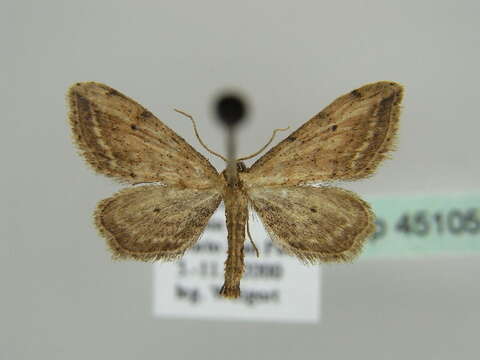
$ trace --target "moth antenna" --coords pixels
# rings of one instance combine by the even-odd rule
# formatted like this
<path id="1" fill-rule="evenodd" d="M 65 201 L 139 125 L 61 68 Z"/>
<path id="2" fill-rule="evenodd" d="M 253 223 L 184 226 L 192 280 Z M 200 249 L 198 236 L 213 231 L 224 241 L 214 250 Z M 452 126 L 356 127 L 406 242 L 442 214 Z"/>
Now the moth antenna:
<path id="1" fill-rule="evenodd" d="M 259 150 L 253 154 L 248 156 L 236 159 L 236 161 L 240 161 L 247 160 L 256 156 L 262 152 L 271 144 L 274 139 L 277 132 L 281 131 L 285 131 L 291 128 L 289 127 L 285 128 L 279 128 L 274 130 L 271 137 L 267 143 L 266 145 L 265 145 Z"/>
<path id="2" fill-rule="evenodd" d="M 195 134 L 200 143 L 207 151 L 216 156 L 220 158 L 226 162 L 229 160 L 220 154 L 210 149 L 202 140 L 199 135 L 197 128 L 196 123 L 193 117 L 189 114 L 183 111 L 176 109 L 173 110 L 183 115 L 190 119 L 192 122 Z"/>
<path id="3" fill-rule="evenodd" d="M 250 233 L 249 226 L 249 222 L 247 218 L 246 226 L 247 234 L 251 243 L 253 246 L 255 250 L 257 258 L 259 257 L 259 251 L 254 242 Z"/>

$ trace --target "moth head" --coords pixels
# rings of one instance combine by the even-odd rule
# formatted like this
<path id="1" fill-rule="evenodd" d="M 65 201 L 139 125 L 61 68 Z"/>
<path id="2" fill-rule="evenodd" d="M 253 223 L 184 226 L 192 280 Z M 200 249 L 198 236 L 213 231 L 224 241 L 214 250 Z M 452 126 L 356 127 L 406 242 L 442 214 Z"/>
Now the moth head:
<path id="1" fill-rule="evenodd" d="M 244 172 L 248 169 L 247 168 L 243 161 L 237 161 L 236 166 L 237 166 L 237 170 L 239 173 Z"/>
<path id="2" fill-rule="evenodd" d="M 236 167 L 237 173 L 247 172 L 247 168 L 243 161 L 236 161 Z M 227 168 L 224 170 L 223 170 L 221 174 L 226 181 L 227 179 Z"/>

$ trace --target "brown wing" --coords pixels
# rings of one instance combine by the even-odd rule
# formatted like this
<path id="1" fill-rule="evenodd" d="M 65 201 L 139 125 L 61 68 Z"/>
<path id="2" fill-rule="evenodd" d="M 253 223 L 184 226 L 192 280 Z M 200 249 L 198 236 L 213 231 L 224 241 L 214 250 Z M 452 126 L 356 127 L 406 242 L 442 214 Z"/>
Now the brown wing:
<path id="1" fill-rule="evenodd" d="M 110 176 L 127 183 L 160 182 L 165 184 L 196 188 L 210 188 L 217 178 L 217 171 L 210 163 L 179 136 L 138 103 L 106 85 L 93 82 L 76 83 L 69 89 L 67 97 L 70 108 L 69 116 L 75 141 L 86 160 L 97 172 Z"/>
<path id="2" fill-rule="evenodd" d="M 99 203 L 95 215 L 95 222 L 102 236 L 106 238 L 109 246 L 115 258 L 131 258 L 144 261 L 161 259 L 168 260 L 174 259 L 182 255 L 199 238 L 209 219 L 218 206 L 221 200 L 221 195 L 213 189 L 202 190 L 188 189 L 183 189 L 167 186 L 148 185 L 130 188 L 123 190 Z"/>
<path id="3" fill-rule="evenodd" d="M 305 262 L 312 262 L 351 261 L 360 251 L 364 242 L 374 230 L 374 216 L 368 204 L 349 191 L 333 187 L 311 187 L 293 186 L 291 187 L 257 187 L 249 189 L 248 194 L 255 209 L 274 242 L 285 251 L 296 256 Z"/>
<path id="4" fill-rule="evenodd" d="M 284 140 L 255 162 L 248 172 L 242 174 L 243 181 L 253 186 L 272 185 L 292 185 L 333 180 L 352 180 L 366 177 L 372 174 L 380 163 L 392 149 L 398 125 L 399 114 L 403 91 L 402 85 L 391 82 L 379 82 L 364 86 L 340 97 Z"/>

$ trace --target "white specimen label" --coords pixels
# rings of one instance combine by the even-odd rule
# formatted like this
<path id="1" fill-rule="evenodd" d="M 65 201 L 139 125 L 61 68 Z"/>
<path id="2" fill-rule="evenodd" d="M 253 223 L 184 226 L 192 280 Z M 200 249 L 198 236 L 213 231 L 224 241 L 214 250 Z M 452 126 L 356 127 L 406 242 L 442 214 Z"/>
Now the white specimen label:
<path id="1" fill-rule="evenodd" d="M 154 312 L 157 317 L 172 317 L 256 321 L 318 322 L 320 315 L 320 267 L 314 265 L 306 266 L 294 257 L 284 254 L 273 244 L 258 218 L 250 219 L 250 233 L 261 255 L 257 258 L 253 247 L 247 237 L 245 244 L 245 272 L 241 284 L 241 295 L 239 299 L 225 299 L 217 295 L 223 283 L 227 246 L 227 232 L 225 222 L 224 208 L 220 207 L 212 217 L 204 233 L 196 245 L 191 249 L 178 261 L 167 263 L 155 263 L 154 268 Z"/>

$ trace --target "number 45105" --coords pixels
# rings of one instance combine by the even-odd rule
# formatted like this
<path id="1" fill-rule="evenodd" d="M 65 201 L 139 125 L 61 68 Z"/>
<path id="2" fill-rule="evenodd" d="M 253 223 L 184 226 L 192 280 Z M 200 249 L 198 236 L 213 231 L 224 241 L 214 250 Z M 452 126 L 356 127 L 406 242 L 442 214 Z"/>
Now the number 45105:
<path id="1" fill-rule="evenodd" d="M 404 213 L 397 222 L 395 228 L 398 231 L 407 234 L 412 234 L 420 236 L 428 236 L 432 231 L 440 235 L 446 233 L 457 235 L 464 234 L 478 234 L 480 231 L 480 209 L 471 208 L 466 210 L 451 209 L 445 212 L 440 211 L 432 213 L 422 210 L 411 213 Z"/>

